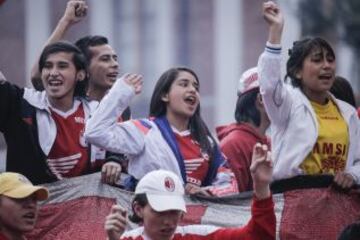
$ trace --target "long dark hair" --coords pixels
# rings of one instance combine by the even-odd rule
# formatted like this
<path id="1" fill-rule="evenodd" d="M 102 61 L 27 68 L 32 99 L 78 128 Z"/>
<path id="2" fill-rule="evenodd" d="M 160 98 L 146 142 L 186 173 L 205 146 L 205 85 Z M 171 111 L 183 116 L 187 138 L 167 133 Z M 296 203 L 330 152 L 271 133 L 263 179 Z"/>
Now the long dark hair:
<path id="1" fill-rule="evenodd" d="M 329 43 L 325 40 L 316 36 L 315 38 L 306 38 L 302 40 L 293 42 L 293 46 L 289 51 L 289 58 L 286 65 L 286 74 L 285 79 L 290 78 L 291 80 L 291 84 L 295 87 L 302 87 L 302 83 L 301 79 L 297 78 L 296 75 L 303 67 L 304 60 L 313 50 L 318 49 L 322 50 L 327 50 L 330 55 L 335 59 L 335 54 L 332 48 Z"/>
<path id="2" fill-rule="evenodd" d="M 189 73 L 194 76 L 198 84 L 200 85 L 198 77 L 194 71 L 186 67 L 176 67 L 168 70 L 161 75 L 157 82 L 155 87 L 151 98 L 150 109 L 149 117 L 157 117 L 164 116 L 166 113 L 167 105 L 162 99 L 163 96 L 167 94 L 170 90 L 171 86 L 176 79 L 179 73 L 183 71 Z M 194 114 L 189 121 L 189 128 L 191 135 L 200 145 L 202 151 L 208 154 L 211 159 L 214 154 L 215 146 L 215 141 L 202 118 L 200 114 L 200 102 Z"/>
<path id="3" fill-rule="evenodd" d="M 83 54 L 80 49 L 71 43 L 69 42 L 64 41 L 60 41 L 52 44 L 47 45 L 42 52 L 40 56 L 39 63 L 39 72 L 41 73 L 49 56 L 49 55 L 61 52 L 69 53 L 73 53 L 72 61 L 77 71 L 83 70 L 85 73 L 85 79 L 81 81 L 77 81 L 75 88 L 74 95 L 74 96 L 78 96 L 85 97 L 86 95 L 85 87 L 87 83 L 88 80 L 86 76 L 87 74 L 86 70 L 87 62 L 84 55 Z"/>

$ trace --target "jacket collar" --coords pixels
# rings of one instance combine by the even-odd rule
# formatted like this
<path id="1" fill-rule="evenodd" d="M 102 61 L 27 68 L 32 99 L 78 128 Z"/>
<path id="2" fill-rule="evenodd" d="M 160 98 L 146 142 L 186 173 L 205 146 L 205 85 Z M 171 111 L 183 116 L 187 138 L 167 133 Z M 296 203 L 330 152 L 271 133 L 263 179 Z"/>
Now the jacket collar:
<path id="1" fill-rule="evenodd" d="M 49 108 L 50 104 L 47 96 L 45 91 L 37 91 L 34 89 L 29 88 L 25 88 L 23 97 L 29 104 L 38 109 L 43 110 L 50 112 Z M 98 106 L 99 102 L 94 100 L 89 100 L 88 98 L 74 97 L 79 99 L 84 105 L 85 110 L 87 114 L 93 112 L 94 109 Z"/>
<path id="2" fill-rule="evenodd" d="M 31 105 L 38 109 L 45 110 L 49 111 L 49 102 L 45 91 L 38 91 L 34 89 L 29 88 L 25 88 L 23 98 Z"/>

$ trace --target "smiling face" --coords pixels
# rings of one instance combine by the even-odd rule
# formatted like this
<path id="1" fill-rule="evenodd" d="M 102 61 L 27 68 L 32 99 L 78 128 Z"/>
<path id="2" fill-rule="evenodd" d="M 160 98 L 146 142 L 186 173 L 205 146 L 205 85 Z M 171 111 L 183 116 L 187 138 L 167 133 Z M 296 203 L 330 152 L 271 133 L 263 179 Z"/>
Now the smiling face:
<path id="1" fill-rule="evenodd" d="M 167 116 L 171 115 L 180 118 L 190 119 L 193 116 L 199 105 L 199 86 L 198 82 L 195 77 L 190 73 L 186 71 L 180 71 L 170 87 L 169 92 L 162 97 L 162 101 L 166 103 L 166 112 Z"/>
<path id="2" fill-rule="evenodd" d="M 42 82 L 50 102 L 55 102 L 61 100 L 68 101 L 72 101 L 77 81 L 82 81 L 85 77 L 85 73 L 83 70 L 77 71 L 75 66 L 73 62 L 73 53 L 62 52 L 58 52 L 49 55 L 45 61 L 44 66 L 42 69 L 41 74 Z"/>
<path id="3" fill-rule="evenodd" d="M 104 45 L 93 46 L 89 48 L 92 54 L 89 67 L 89 72 L 90 76 L 89 81 L 89 88 L 97 88 L 102 89 L 106 91 L 113 85 L 117 78 L 119 72 L 118 71 L 119 66 L 116 54 L 112 47 L 108 44 L 102 44 Z"/>
<path id="4" fill-rule="evenodd" d="M 143 207 L 135 203 L 134 209 L 137 215 L 143 219 L 143 224 L 145 233 L 152 239 L 163 240 L 167 240 L 171 239 L 183 215 L 183 213 L 179 210 L 171 210 L 160 212 L 154 211 L 148 203 Z"/>
<path id="5" fill-rule="evenodd" d="M 325 93 L 329 91 L 334 82 L 335 78 L 335 72 L 336 68 L 335 57 L 326 49 L 317 48 L 312 50 L 308 56 L 307 55 L 303 62 L 302 68 L 297 74 L 297 78 L 301 79 L 303 91 L 308 95 Z"/>
<path id="6" fill-rule="evenodd" d="M 1 195 L 0 198 L 0 228 L 1 232 L 8 233 L 12 232 L 15 233 L 24 233 L 33 230 L 37 219 L 38 210 L 36 197 L 34 193 L 30 196 L 25 198 L 19 199 L 11 198 Z"/>

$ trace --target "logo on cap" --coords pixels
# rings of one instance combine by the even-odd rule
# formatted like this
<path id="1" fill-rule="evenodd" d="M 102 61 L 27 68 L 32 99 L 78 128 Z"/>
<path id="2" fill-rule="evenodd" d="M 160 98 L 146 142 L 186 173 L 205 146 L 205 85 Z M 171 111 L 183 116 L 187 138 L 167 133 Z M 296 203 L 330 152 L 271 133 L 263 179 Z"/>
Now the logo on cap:
<path id="1" fill-rule="evenodd" d="M 166 177 L 164 180 L 164 185 L 166 190 L 170 192 L 173 192 L 175 189 L 175 183 L 173 179 L 169 177 Z"/>

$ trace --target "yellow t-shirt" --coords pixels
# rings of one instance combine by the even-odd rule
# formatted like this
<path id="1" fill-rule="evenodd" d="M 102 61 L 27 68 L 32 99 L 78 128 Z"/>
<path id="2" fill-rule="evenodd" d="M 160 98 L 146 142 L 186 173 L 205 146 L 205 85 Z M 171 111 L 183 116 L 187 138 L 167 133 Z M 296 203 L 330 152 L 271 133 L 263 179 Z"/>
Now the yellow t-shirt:
<path id="1" fill-rule="evenodd" d="M 348 125 L 343 118 L 334 102 L 330 100 L 327 104 L 323 105 L 313 102 L 311 104 L 316 114 L 318 125 L 318 138 L 312 150 L 300 166 L 306 174 L 322 174 L 326 173 L 330 174 L 334 174 L 345 169 L 348 151 L 349 141 Z"/>

